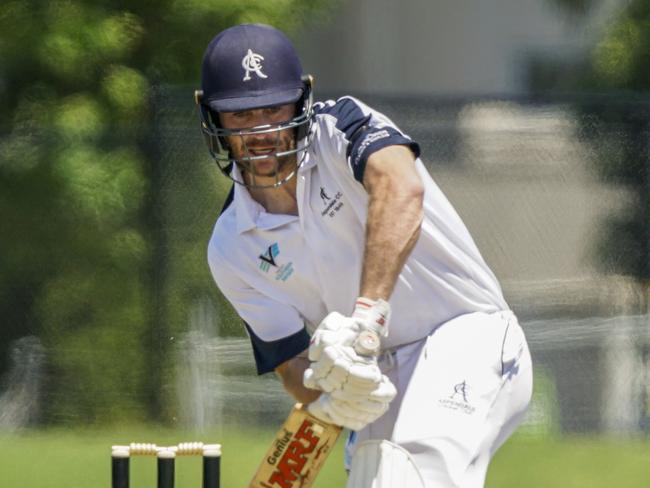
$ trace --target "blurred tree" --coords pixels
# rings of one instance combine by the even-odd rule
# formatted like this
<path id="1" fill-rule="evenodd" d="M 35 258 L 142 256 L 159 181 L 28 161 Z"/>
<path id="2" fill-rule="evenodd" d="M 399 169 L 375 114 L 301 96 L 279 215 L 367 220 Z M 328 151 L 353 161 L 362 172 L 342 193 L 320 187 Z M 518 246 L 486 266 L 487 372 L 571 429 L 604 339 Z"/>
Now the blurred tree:
<path id="1" fill-rule="evenodd" d="M 589 55 L 587 62 L 580 66 L 580 74 L 573 73 L 567 77 L 557 74 L 545 88 L 561 87 L 565 89 L 585 91 L 592 95 L 575 104 L 581 124 L 581 136 L 592 145 L 592 161 L 599 177 L 606 183 L 622 185 L 629 189 L 631 197 L 626 208 L 611 216 L 602 228 L 597 251 L 600 263 L 605 270 L 634 277 L 643 287 L 647 311 L 650 294 L 650 99 L 650 0 L 633 0 L 622 4 L 615 17 L 610 21 Z M 577 12 L 585 13 L 598 2 L 581 0 L 550 0 L 573 15 Z"/>
<path id="2" fill-rule="evenodd" d="M 45 421 L 93 422 L 132 419 L 166 420 L 174 414 L 162 406 L 168 404 L 166 359 L 171 355 L 170 338 L 183 327 L 192 301 L 208 279 L 205 262 L 205 244 L 210 227 L 197 230 L 185 221 L 184 237 L 170 244 L 170 188 L 165 179 L 175 163 L 174 174 L 195 174 L 187 183 L 194 199 L 217 212 L 220 196 L 205 170 L 192 171 L 194 166 L 209 166 L 182 155 L 174 161 L 165 157 L 161 128 L 168 85 L 198 81 L 202 53 L 209 40 L 221 29 L 240 22 L 266 22 L 292 33 L 310 15 L 326 11 L 326 0 L 255 0 L 149 1 L 57 0 L 50 2 L 22 0 L 4 2 L 0 8 L 0 217 L 3 237 L 0 241 L 0 374 L 7 366 L 7 351 L 12 340 L 25 335 L 37 335 L 48 349 Z M 186 257 L 181 264 L 169 264 L 170 255 Z M 191 91 L 186 94 L 187 111 L 193 111 Z M 185 291 L 169 295 L 171 286 Z M 177 284 L 170 285 L 170 269 Z"/>

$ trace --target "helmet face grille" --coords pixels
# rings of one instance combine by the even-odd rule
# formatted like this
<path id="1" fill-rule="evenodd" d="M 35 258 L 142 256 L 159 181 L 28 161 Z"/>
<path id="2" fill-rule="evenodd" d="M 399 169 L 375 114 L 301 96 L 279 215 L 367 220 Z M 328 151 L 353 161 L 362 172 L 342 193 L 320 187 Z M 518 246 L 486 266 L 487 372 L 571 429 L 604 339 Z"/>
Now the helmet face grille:
<path id="1" fill-rule="evenodd" d="M 225 175 L 236 183 L 251 188 L 271 188 L 280 186 L 290 180 L 305 161 L 308 150 L 312 143 L 314 114 L 313 109 L 313 99 L 311 85 L 311 77 L 304 77 L 303 83 L 303 96 L 298 105 L 298 113 L 290 120 L 284 123 L 234 130 L 224 128 L 220 126 L 218 114 L 208 108 L 203 100 L 200 92 L 196 92 L 196 99 L 199 110 L 200 127 L 209 152 L 211 156 Z M 274 136 L 277 150 L 263 155 L 254 155 L 248 149 L 245 142 L 247 136 L 261 134 Z M 254 168 L 257 161 L 270 160 L 275 159 L 275 167 L 272 176 L 275 180 L 270 183 L 259 184 L 256 180 Z M 279 150 L 281 131 L 293 130 L 296 145 L 283 151 Z M 228 138 L 241 137 L 246 154 L 237 158 L 234 157 L 228 143 Z M 290 158 L 295 158 L 296 164 L 292 171 L 287 174 L 281 173 L 281 161 L 285 161 Z M 232 171 L 234 164 L 244 171 Z M 244 179 L 243 173 L 249 174 L 249 179 Z"/>

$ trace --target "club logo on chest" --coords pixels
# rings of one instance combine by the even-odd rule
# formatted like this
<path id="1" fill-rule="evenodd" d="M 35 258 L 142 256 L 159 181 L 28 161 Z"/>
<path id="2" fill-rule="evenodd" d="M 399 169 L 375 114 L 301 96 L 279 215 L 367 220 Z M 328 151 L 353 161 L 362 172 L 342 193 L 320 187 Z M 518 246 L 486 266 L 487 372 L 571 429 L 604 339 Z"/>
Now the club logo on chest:
<path id="1" fill-rule="evenodd" d="M 275 280 L 280 281 L 285 281 L 294 273 L 293 263 L 290 261 L 284 264 L 279 264 L 277 258 L 280 254 L 280 248 L 277 242 L 271 245 L 262 253 L 258 256 L 259 262 L 259 269 L 266 273 L 273 267 L 275 272 L 274 273 Z"/>
<path id="2" fill-rule="evenodd" d="M 331 197 L 329 192 L 325 188 L 321 186 L 319 194 L 323 204 L 324 209 L 320 212 L 322 217 L 328 216 L 332 218 L 340 211 L 344 204 L 341 200 L 343 195 L 340 191 L 335 193 L 333 197 Z"/>

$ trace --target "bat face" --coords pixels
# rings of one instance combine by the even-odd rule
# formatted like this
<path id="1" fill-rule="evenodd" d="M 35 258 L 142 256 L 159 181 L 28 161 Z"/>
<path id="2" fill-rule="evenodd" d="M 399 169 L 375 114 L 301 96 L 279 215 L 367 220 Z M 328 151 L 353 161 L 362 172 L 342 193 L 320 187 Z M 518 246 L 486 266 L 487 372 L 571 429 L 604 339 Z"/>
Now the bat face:
<path id="1" fill-rule="evenodd" d="M 310 488 L 334 445 L 341 431 L 341 427 L 325 423 L 310 415 L 300 404 L 296 404 L 267 452 L 248 488 Z"/>

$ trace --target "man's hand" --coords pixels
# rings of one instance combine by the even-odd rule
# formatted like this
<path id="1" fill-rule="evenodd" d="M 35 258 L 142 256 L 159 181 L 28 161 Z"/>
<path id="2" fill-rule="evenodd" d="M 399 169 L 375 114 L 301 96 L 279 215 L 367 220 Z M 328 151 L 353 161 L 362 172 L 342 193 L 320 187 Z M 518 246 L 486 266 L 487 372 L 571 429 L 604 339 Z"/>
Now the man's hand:
<path id="1" fill-rule="evenodd" d="M 304 371 L 303 384 L 308 388 L 321 390 L 325 392 L 331 392 L 335 390 L 344 388 L 359 394 L 368 394 L 375 389 L 381 380 L 382 375 L 375 358 L 362 356 L 356 353 L 352 347 L 333 344 L 326 346 L 319 355 L 317 361 L 311 363 L 310 367 Z"/>
<path id="2" fill-rule="evenodd" d="M 388 410 L 390 402 L 396 396 L 396 389 L 386 376 L 382 376 L 380 383 L 370 394 L 359 395 L 349 394 L 342 390 L 336 390 L 331 393 L 322 394 L 316 401 L 308 405 L 308 411 L 313 415 L 323 421 L 348 428 L 352 430 L 360 430 L 380 417 Z"/>
<path id="3" fill-rule="evenodd" d="M 323 349 L 329 345 L 342 345 L 353 346 L 361 331 L 374 331 L 381 339 L 388 335 L 390 315 L 390 304 L 383 299 L 375 300 L 360 297 L 356 299 L 354 311 L 351 316 L 347 317 L 337 312 L 332 312 L 326 316 L 317 328 L 312 337 L 309 352 L 309 359 L 317 362 Z"/>
<path id="4" fill-rule="evenodd" d="M 369 393 L 377 387 L 382 377 L 375 356 L 367 353 L 377 353 L 379 344 L 368 341 L 366 335 L 370 332 L 378 337 L 385 337 L 388 333 L 388 324 L 390 313 L 390 305 L 383 300 L 371 300 L 364 298 L 358 298 L 352 317 L 346 317 L 337 312 L 330 313 L 319 325 L 313 335 L 309 349 L 309 358 L 312 364 L 305 372 L 304 383 L 308 388 L 319 389 L 329 393 L 346 385 L 355 387 L 355 393 Z"/>

